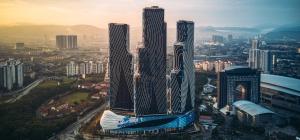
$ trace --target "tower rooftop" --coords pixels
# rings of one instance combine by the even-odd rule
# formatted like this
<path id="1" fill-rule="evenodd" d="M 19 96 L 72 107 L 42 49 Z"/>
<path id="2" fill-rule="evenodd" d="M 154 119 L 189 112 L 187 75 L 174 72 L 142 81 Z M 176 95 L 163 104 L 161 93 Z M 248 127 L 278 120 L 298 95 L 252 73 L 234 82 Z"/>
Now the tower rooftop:
<path id="1" fill-rule="evenodd" d="M 143 9 L 147 10 L 150 9 L 148 10 L 158 9 L 163 10 L 163 8 L 161 8 L 158 6 L 152 6 L 150 7 L 146 7 Z"/>

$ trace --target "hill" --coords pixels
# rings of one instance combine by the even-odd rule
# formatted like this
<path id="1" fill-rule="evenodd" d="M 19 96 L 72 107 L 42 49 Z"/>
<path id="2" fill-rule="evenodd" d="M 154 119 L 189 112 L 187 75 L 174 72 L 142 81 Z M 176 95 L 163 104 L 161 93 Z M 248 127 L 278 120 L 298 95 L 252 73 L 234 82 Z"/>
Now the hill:
<path id="1" fill-rule="evenodd" d="M 265 34 L 265 38 L 269 40 L 281 40 L 286 39 L 291 40 L 300 41 L 300 26 L 282 26 L 284 27 L 279 27 Z"/>
<path id="2" fill-rule="evenodd" d="M 8 44 L 12 47 L 17 42 L 24 42 L 27 47 L 55 47 L 55 36 L 62 34 L 76 34 L 78 37 L 78 44 L 80 48 L 107 48 L 108 44 L 108 30 L 89 25 L 76 25 L 72 26 L 62 25 L 19 25 L 17 26 L 0 26 L 0 44 Z M 245 37 L 243 38 L 251 37 L 258 34 L 259 30 L 254 28 L 234 27 L 213 27 L 210 26 L 206 27 L 195 27 L 195 41 L 196 43 L 201 40 L 210 40 L 212 35 L 222 35 L 226 38 L 228 34 L 232 34 L 236 38 Z M 142 39 L 142 27 L 134 27 L 130 29 L 130 39 L 131 49 L 135 49 L 137 45 Z M 168 28 L 167 35 L 167 42 L 170 47 L 175 41 L 176 35 L 176 28 Z"/>
<path id="3" fill-rule="evenodd" d="M 16 42 L 23 42 L 28 45 L 31 45 L 28 47 L 44 47 L 42 46 L 54 47 L 55 45 L 55 39 L 56 35 L 65 34 L 74 34 L 78 35 L 78 45 L 81 46 L 88 47 L 92 47 L 96 45 L 100 45 L 105 44 L 107 36 L 107 33 L 105 29 L 98 28 L 94 26 L 86 25 L 76 25 L 72 26 L 58 25 L 24 25 L 22 26 L 4 26 L 0 27 L 0 41 L 1 43 L 5 43 L 13 45 Z"/>

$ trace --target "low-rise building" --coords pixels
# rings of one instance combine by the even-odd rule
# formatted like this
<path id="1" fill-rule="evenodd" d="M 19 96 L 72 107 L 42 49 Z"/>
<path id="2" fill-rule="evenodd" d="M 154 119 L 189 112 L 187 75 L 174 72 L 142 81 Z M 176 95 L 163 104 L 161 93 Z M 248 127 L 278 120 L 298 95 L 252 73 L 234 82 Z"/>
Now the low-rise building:
<path id="1" fill-rule="evenodd" d="M 261 74 L 261 82 L 260 86 L 261 90 L 261 103 L 269 107 L 273 110 L 280 114 L 287 115 L 291 115 L 300 117 L 300 80 L 298 79 L 287 77 L 275 75 L 267 74 Z"/>
<path id="2" fill-rule="evenodd" d="M 259 105 L 249 101 L 244 100 L 240 100 L 233 103 L 232 107 L 233 109 L 232 113 L 236 115 L 237 115 L 238 120 L 244 124 L 251 126 L 258 127 L 265 126 L 269 124 L 276 124 L 276 123 L 278 119 L 275 113 L 272 111 Z"/>

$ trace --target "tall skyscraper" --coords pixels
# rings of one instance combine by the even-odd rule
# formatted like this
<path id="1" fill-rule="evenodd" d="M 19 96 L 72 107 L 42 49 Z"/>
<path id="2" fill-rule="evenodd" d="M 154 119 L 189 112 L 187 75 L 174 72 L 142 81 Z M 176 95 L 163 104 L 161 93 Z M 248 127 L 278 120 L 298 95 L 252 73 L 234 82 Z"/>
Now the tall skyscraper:
<path id="1" fill-rule="evenodd" d="M 144 8 L 143 13 L 143 48 L 139 48 L 139 77 L 140 79 L 136 81 L 137 86 L 136 93 L 136 111 L 135 109 L 137 115 L 156 114 L 163 114 L 167 112 L 166 85 L 166 24 L 164 20 L 164 9 L 160 8 L 156 6 Z"/>
<path id="2" fill-rule="evenodd" d="M 183 113 L 189 111 L 194 107 L 195 91 L 195 77 L 193 60 L 194 54 L 194 23 L 191 21 L 184 21 L 182 20 L 177 22 L 177 42 L 174 46 L 174 67 L 171 73 L 171 111 L 174 113 Z"/>
<path id="3" fill-rule="evenodd" d="M 129 42 L 129 26 L 126 24 L 109 23 L 109 55 L 110 77 L 110 90 L 109 88 L 110 107 L 111 109 L 132 110 L 135 108 L 133 103 L 134 99 L 133 88 L 133 57 L 130 53 Z"/>
<path id="4" fill-rule="evenodd" d="M 183 43 L 181 41 L 180 43 L 176 43 L 174 46 L 174 65 L 170 75 L 171 76 L 170 83 L 170 93 L 171 99 L 170 97 L 171 105 L 171 112 L 174 113 L 182 113 L 185 109 L 185 107 L 186 103 L 184 99 L 186 99 L 186 95 L 183 94 L 182 90 L 184 90 L 184 87 L 182 87 L 184 79 L 184 73 L 183 69 L 184 65 L 183 59 L 184 47 L 185 47 Z"/>

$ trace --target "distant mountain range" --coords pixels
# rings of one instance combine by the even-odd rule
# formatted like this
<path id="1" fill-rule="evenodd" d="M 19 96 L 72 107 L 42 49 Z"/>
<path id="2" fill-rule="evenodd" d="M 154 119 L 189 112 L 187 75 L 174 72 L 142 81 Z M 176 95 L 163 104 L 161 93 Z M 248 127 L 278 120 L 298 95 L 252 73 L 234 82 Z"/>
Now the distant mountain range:
<path id="1" fill-rule="evenodd" d="M 101 29 L 93 26 L 85 25 L 63 26 L 65 25 L 25 25 L 23 26 L 0 26 L 0 42 L 5 43 L 10 43 L 12 44 L 16 42 L 23 42 L 28 45 L 28 44 L 32 46 L 38 46 L 43 47 L 44 44 L 47 44 L 49 46 L 54 46 L 55 44 L 55 39 L 56 35 L 65 34 L 74 34 L 78 35 L 78 42 L 79 46 L 83 46 L 90 47 L 94 44 L 98 45 L 107 43 L 107 32 L 105 29 Z"/>
<path id="2" fill-rule="evenodd" d="M 287 39 L 291 40 L 300 41 L 300 26 L 292 26 L 288 27 L 280 27 L 273 30 L 267 33 L 266 33 L 264 37 L 269 40 L 278 40 Z"/>
<path id="3" fill-rule="evenodd" d="M 107 48 L 108 42 L 108 33 L 107 29 L 99 28 L 94 26 L 88 25 L 76 25 L 72 26 L 58 25 L 20 25 L 16 26 L 0 26 L 0 43 L 5 44 L 10 44 L 12 47 L 14 43 L 19 42 L 23 42 L 29 46 L 38 47 L 45 47 L 43 46 L 55 47 L 55 36 L 61 34 L 74 34 L 78 35 L 78 41 L 79 47 L 84 48 L 94 47 Z M 222 35 L 226 38 L 228 34 L 232 34 L 234 38 L 248 38 L 260 34 L 264 31 L 266 31 L 267 27 L 254 28 L 240 27 L 216 27 L 209 26 L 205 27 L 195 27 L 195 38 L 196 42 L 202 40 L 210 40 L 212 35 Z M 270 39 L 291 38 L 299 40 L 300 30 L 300 26 L 295 26 L 293 27 L 268 28 L 269 31 L 266 33 L 266 37 Z M 131 48 L 135 48 L 138 42 L 142 40 L 141 38 L 142 28 L 131 28 L 130 31 L 131 44 Z M 176 35 L 176 28 L 168 28 L 168 34 L 167 32 L 168 40 L 168 45 L 172 45 L 174 43 Z"/>

